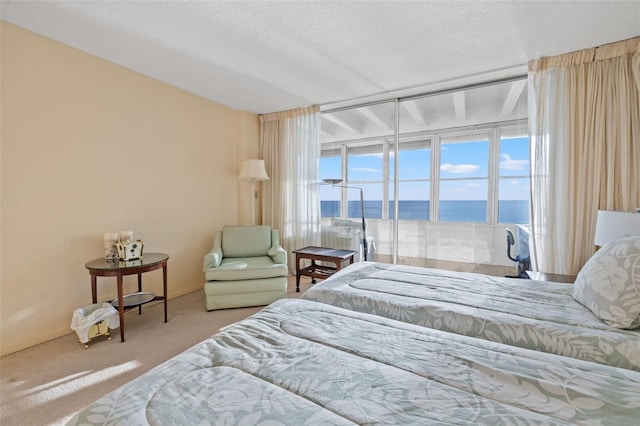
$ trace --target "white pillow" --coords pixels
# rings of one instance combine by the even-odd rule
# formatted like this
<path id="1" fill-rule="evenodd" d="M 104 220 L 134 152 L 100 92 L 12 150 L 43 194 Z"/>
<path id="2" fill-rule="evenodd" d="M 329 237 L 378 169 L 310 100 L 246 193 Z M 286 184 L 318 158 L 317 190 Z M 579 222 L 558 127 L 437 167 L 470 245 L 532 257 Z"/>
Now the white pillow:
<path id="1" fill-rule="evenodd" d="M 573 297 L 579 302 L 588 308 L 599 318 L 604 322 L 612 326 L 623 329 L 632 329 L 640 327 L 640 236 L 621 238 L 606 245 L 596 252 L 583 267 L 577 276 L 573 289 Z"/>

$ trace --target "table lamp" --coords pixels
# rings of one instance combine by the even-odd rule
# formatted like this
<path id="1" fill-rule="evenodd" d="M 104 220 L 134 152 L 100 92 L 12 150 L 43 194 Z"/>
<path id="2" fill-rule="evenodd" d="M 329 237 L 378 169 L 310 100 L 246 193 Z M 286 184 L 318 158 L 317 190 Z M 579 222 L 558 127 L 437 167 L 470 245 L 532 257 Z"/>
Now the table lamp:
<path id="1" fill-rule="evenodd" d="M 636 236 L 640 235 L 640 212 L 609 211 L 599 210 L 597 216 L 594 244 L 601 247 L 624 236 Z"/>

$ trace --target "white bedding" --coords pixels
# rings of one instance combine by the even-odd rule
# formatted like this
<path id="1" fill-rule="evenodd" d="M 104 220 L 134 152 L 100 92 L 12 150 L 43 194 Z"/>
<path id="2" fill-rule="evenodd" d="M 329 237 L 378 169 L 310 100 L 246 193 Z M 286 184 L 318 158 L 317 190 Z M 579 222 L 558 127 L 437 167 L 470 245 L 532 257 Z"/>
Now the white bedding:
<path id="1" fill-rule="evenodd" d="M 590 311 L 572 298 L 572 285 L 538 281 L 496 277 L 480 274 L 456 272 L 434 269 L 369 262 L 361 262 L 349 266 L 304 293 L 303 299 L 321 302 L 357 311 L 370 313 L 422 326 L 507 344 L 634 370 L 640 371 L 640 330 L 622 330 L 605 324 Z"/>
<path id="2" fill-rule="evenodd" d="M 305 300 L 285 299 L 274 303 L 258 313 L 233 325 L 100 399 L 76 415 L 69 424 L 174 425 L 256 425 L 445 424 L 630 425 L 637 421 L 640 408 L 640 373 L 443 332 Z"/>

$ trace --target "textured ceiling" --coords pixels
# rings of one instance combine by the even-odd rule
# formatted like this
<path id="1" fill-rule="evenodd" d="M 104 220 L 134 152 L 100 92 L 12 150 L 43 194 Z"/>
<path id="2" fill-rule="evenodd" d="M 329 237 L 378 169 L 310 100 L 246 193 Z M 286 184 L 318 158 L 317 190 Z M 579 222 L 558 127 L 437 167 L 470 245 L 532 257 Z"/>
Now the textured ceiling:
<path id="1" fill-rule="evenodd" d="M 640 35 L 640 1 L 290 1 L 1 1 L 1 19 L 235 109 L 266 113 L 315 104 L 341 105 L 382 94 L 426 91 L 526 73 L 527 60 L 600 45 Z"/>

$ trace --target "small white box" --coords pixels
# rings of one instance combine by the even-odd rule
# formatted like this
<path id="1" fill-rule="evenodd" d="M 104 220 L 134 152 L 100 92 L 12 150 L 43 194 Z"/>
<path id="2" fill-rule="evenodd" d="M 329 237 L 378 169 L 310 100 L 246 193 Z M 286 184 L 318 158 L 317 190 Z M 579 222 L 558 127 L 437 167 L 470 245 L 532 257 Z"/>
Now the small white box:
<path id="1" fill-rule="evenodd" d="M 118 253 L 118 259 L 122 261 L 129 261 L 136 260 L 142 258 L 143 243 L 140 239 L 135 241 L 127 242 L 128 243 L 117 242 L 116 246 Z"/>

